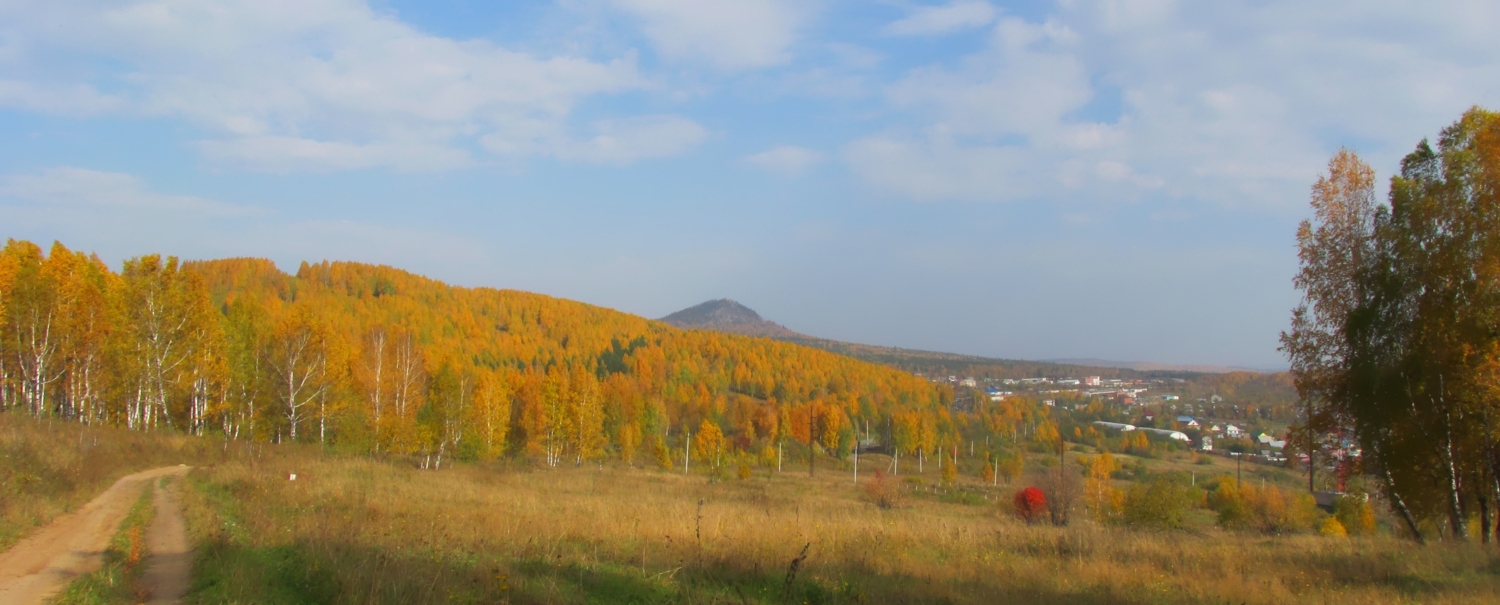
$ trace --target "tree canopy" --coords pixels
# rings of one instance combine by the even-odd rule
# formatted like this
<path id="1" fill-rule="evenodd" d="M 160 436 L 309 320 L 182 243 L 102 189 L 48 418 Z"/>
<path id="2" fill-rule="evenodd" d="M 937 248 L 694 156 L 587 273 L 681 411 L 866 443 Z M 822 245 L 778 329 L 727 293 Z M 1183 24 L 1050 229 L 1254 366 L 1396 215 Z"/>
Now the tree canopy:
<path id="1" fill-rule="evenodd" d="M 1301 267 L 1294 284 L 1305 294 L 1282 338 L 1299 393 L 1307 404 L 1301 441 L 1314 447 L 1356 442 L 1364 470 L 1373 476 L 1411 533 L 1420 540 L 1427 522 L 1442 519 L 1445 533 L 1463 540 L 1469 535 L 1468 522 L 1477 516 L 1486 541 L 1493 531 L 1496 505 L 1500 498 L 1500 451 L 1496 440 L 1500 419 L 1500 209 L 1500 114 L 1475 107 L 1440 133 L 1435 147 L 1426 139 L 1401 161 L 1399 173 L 1391 179 L 1388 204 L 1377 203 L 1373 170 L 1348 149 L 1339 152 L 1312 190 L 1313 219 L 1303 222 L 1297 234 Z"/>

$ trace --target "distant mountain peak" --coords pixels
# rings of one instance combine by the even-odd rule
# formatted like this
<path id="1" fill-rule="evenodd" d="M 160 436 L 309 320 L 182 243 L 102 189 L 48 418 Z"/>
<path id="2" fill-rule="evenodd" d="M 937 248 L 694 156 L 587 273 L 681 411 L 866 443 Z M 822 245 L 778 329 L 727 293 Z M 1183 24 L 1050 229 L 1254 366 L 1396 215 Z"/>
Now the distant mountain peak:
<path id="1" fill-rule="evenodd" d="M 691 329 L 704 329 L 757 336 L 764 336 L 776 338 L 801 337 L 801 335 L 773 322 L 765 320 L 755 311 L 734 300 L 726 298 L 708 301 L 676 312 L 659 319 L 660 321 L 680 328 Z"/>

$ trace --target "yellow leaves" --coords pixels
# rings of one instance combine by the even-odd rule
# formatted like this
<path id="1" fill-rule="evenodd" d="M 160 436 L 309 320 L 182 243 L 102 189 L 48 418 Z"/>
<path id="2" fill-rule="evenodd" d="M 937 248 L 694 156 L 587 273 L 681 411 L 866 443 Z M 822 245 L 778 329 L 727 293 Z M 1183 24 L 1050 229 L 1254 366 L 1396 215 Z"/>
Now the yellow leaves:
<path id="1" fill-rule="evenodd" d="M 49 256 L 32 243 L 11 241 L 0 255 L 0 315 L 14 302 L 20 272 L 31 271 L 29 285 L 52 279 L 73 334 L 69 347 L 107 347 L 111 362 L 94 368 L 107 382 L 115 420 L 158 419 L 176 426 L 211 427 L 242 437 L 301 436 L 311 419 L 335 438 L 385 452 L 412 452 L 444 434 L 463 441 L 468 456 L 498 456 L 517 441 L 536 454 L 567 451 L 584 459 L 601 454 L 611 440 L 626 459 L 642 445 L 683 430 L 682 422 L 716 421 L 725 451 L 789 434 L 832 450 L 847 448 L 847 436 L 878 418 L 901 415 L 904 444 L 931 452 L 957 429 L 941 404 L 950 395 L 919 377 L 819 350 L 763 338 L 676 329 L 623 313 L 525 292 L 455 287 L 387 267 L 335 262 L 305 263 L 289 276 L 264 259 L 231 259 L 185 263 L 156 254 L 130 259 L 117 276 L 95 258 L 55 245 Z M 436 371 L 446 364 L 460 379 L 457 414 L 440 413 L 461 423 L 422 437 L 417 415 L 426 406 Z"/>
<path id="2" fill-rule="evenodd" d="M 1319 533 L 1325 536 L 1332 537 L 1345 537 L 1348 533 L 1343 524 L 1339 521 L 1337 517 L 1328 517 L 1321 525 L 1319 529 Z"/>
<path id="3" fill-rule="evenodd" d="M 1089 473 L 1085 483 L 1085 504 L 1091 515 L 1100 522 L 1109 522 L 1119 519 L 1124 505 L 1124 493 L 1112 486 L 1111 474 L 1119 468 L 1119 464 L 1110 453 L 1105 452 L 1084 462 Z"/>
<path id="4" fill-rule="evenodd" d="M 696 433 L 693 437 L 693 452 L 701 460 L 708 461 L 716 469 L 722 461 L 725 445 L 724 435 L 717 424 L 705 419 L 700 424 Z"/>

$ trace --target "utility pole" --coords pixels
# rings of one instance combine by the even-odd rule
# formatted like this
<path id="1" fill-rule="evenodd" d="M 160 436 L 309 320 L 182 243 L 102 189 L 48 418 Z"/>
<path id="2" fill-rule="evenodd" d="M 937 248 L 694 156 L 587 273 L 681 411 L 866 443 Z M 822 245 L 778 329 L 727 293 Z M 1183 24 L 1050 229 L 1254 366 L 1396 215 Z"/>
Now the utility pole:
<path id="1" fill-rule="evenodd" d="M 853 450 L 854 466 L 853 479 L 856 486 L 858 482 L 859 449 L 859 442 L 856 434 Z"/>
<path id="2" fill-rule="evenodd" d="M 809 409 L 809 476 L 813 477 L 815 469 L 815 450 L 817 442 L 816 425 L 816 409 L 810 406 Z"/>
<path id="3" fill-rule="evenodd" d="M 684 473 L 687 474 L 689 473 L 691 442 L 691 433 L 689 430 L 686 434 L 685 456 L 684 469 Z"/>

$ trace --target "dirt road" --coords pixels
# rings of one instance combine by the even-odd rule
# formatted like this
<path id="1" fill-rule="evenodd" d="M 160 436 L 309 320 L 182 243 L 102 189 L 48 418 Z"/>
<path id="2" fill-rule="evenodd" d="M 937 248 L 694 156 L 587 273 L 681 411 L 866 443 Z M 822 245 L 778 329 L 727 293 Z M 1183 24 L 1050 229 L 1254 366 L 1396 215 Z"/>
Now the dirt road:
<path id="1" fill-rule="evenodd" d="M 162 476 L 186 474 L 188 466 L 159 468 L 123 477 L 97 497 L 76 511 L 60 517 L 0 556 L 0 602 L 9 605 L 39 605 L 74 578 L 98 569 L 102 563 L 102 554 L 119 525 L 148 483 Z M 181 515 L 174 498 L 169 501 L 167 514 L 163 514 L 163 499 L 172 497 L 157 491 L 157 521 L 148 533 L 154 535 L 163 517 L 175 518 L 180 532 Z M 148 572 L 155 565 L 148 561 Z M 186 587 L 186 578 L 181 578 L 182 586 Z"/>
<path id="2" fill-rule="evenodd" d="M 164 488 L 158 485 L 154 494 L 155 515 L 146 535 L 146 543 L 150 556 L 145 562 L 145 571 L 138 584 L 148 596 L 147 605 L 168 605 L 178 603 L 189 587 L 192 554 L 180 505 L 172 487 Z"/>

